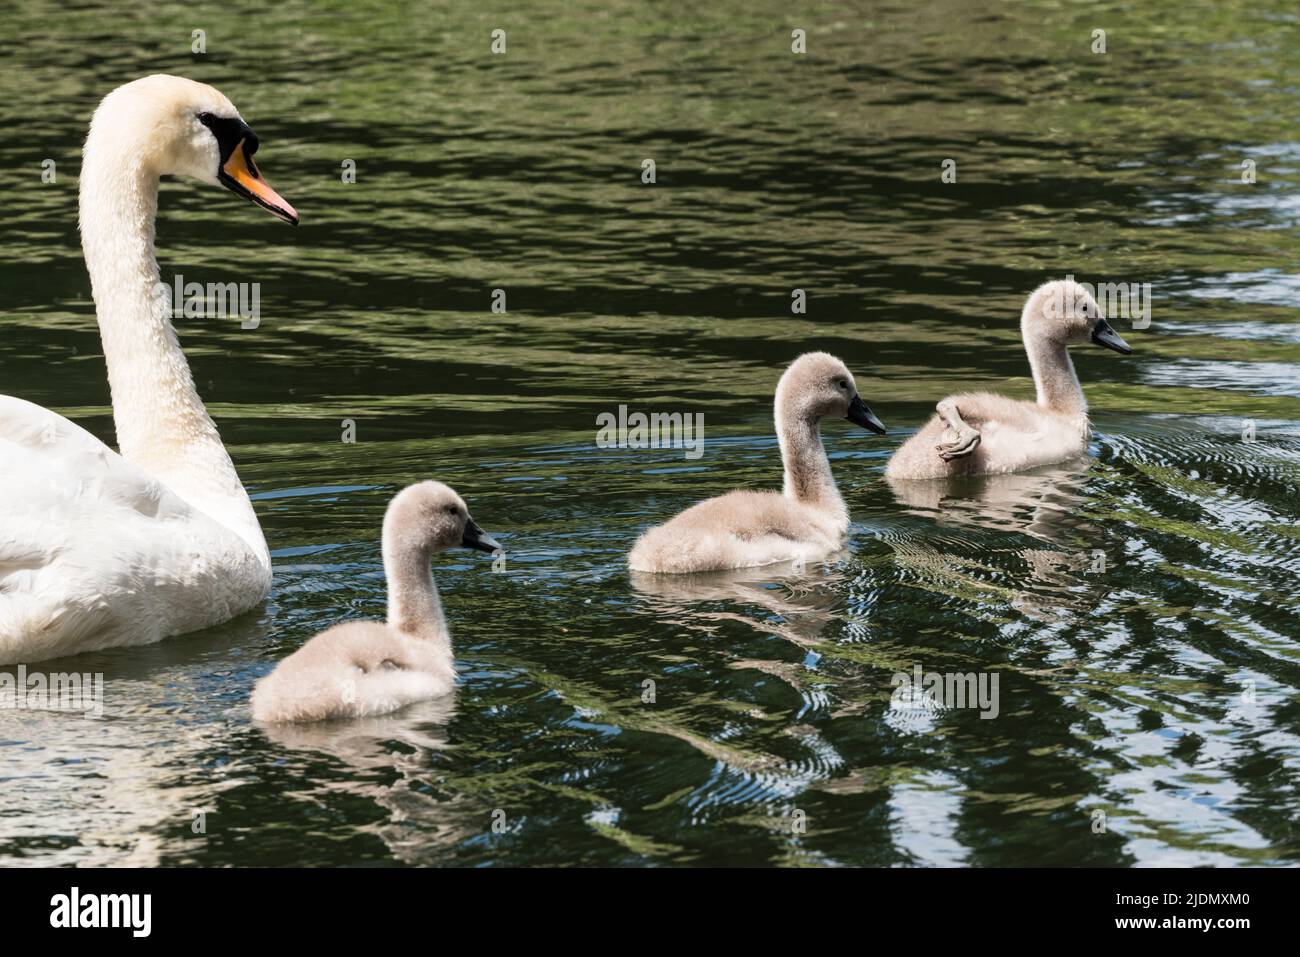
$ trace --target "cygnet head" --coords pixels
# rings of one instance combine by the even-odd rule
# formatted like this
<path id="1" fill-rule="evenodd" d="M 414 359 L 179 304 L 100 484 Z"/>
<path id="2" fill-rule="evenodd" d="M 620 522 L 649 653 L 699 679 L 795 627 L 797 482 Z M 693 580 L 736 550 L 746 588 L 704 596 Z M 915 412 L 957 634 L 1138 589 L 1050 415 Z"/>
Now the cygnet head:
<path id="1" fill-rule="evenodd" d="M 453 547 L 465 547 L 493 553 L 501 549 L 501 545 L 474 522 L 465 503 L 456 492 L 444 484 L 430 480 L 411 485 L 404 489 L 389 503 L 382 531 L 386 551 L 393 547 L 403 553 L 416 551 L 429 555 Z"/>
<path id="2" fill-rule="evenodd" d="M 1031 293 L 1022 313 L 1022 333 L 1027 342 L 1032 338 L 1065 345 L 1090 342 L 1103 346 L 1125 355 L 1131 354 L 1132 350 L 1107 321 L 1092 294 L 1081 284 L 1068 280 L 1059 280 L 1046 283 Z"/>
<path id="3" fill-rule="evenodd" d="M 187 176 L 213 185 L 220 184 L 291 224 L 300 221 L 295 209 L 266 183 L 253 159 L 260 142 L 228 98 L 211 86 L 181 77 L 159 74 L 129 82 L 107 94 L 94 114 L 84 156 L 156 176 L 171 175 Z"/>
<path id="4" fill-rule="evenodd" d="M 809 421 L 827 417 L 842 417 L 879 434 L 886 434 L 886 428 L 863 401 L 858 392 L 853 376 L 841 360 L 825 352 L 814 352 L 801 355 L 787 369 L 781 378 L 776 391 L 776 405 L 778 417 L 791 414 Z"/>

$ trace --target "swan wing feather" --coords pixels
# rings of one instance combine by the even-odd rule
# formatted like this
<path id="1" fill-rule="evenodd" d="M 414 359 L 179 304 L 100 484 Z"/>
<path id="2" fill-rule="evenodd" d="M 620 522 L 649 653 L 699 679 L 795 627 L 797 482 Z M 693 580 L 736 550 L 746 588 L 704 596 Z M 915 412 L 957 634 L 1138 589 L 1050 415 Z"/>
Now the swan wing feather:
<path id="1" fill-rule="evenodd" d="M 0 565 L 0 664 L 36 661 L 85 650 L 149 643 L 227 619 L 252 606 L 253 579 L 266 573 L 239 537 L 196 509 L 85 430 L 58 414 L 21 399 L 0 395 Z"/>

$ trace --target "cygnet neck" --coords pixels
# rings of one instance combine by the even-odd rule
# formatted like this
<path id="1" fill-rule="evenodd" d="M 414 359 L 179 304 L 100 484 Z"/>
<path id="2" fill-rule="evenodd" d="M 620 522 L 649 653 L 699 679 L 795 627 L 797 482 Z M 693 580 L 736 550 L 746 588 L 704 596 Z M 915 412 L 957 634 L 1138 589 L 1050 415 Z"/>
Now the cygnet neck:
<path id="1" fill-rule="evenodd" d="M 820 417 L 800 408 L 796 401 L 782 402 L 778 396 L 775 421 L 784 469 L 784 494 L 802 504 L 843 513 L 845 508 L 834 479 L 820 433 Z"/>
<path id="2" fill-rule="evenodd" d="M 1051 336 L 1025 319 L 1022 319 L 1022 336 L 1036 389 L 1038 405 L 1051 411 L 1074 418 L 1087 417 L 1087 403 L 1065 342 Z"/>
<path id="3" fill-rule="evenodd" d="M 439 594 L 433 579 L 430 566 L 432 557 L 439 549 L 432 548 L 409 528 L 402 528 L 401 513 L 390 513 L 385 523 L 382 550 L 387 583 L 389 625 L 401 633 L 434 643 L 450 653 L 450 639 Z"/>

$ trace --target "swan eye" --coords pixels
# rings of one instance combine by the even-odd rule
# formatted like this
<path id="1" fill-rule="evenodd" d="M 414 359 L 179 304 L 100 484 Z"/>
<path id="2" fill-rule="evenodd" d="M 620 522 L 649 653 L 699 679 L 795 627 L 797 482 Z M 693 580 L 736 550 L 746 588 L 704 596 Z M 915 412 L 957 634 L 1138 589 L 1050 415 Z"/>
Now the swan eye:
<path id="1" fill-rule="evenodd" d="M 458 510 L 457 506 L 453 505 L 445 505 L 445 511 L 449 514 L 454 515 L 458 515 Z"/>
<path id="2" fill-rule="evenodd" d="M 845 390 L 847 389 L 847 383 L 845 379 L 841 379 L 836 382 L 838 388 Z"/>

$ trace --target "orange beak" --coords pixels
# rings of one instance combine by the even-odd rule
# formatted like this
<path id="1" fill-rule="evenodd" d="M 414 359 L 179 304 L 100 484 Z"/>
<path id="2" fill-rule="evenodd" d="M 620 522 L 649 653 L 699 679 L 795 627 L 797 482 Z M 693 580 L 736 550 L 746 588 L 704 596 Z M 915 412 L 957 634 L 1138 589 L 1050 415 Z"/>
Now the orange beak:
<path id="1" fill-rule="evenodd" d="M 247 140 L 242 139 L 219 170 L 218 179 L 228 188 L 285 221 L 297 225 L 300 220 L 296 210 L 265 181 L 246 149 Z"/>

